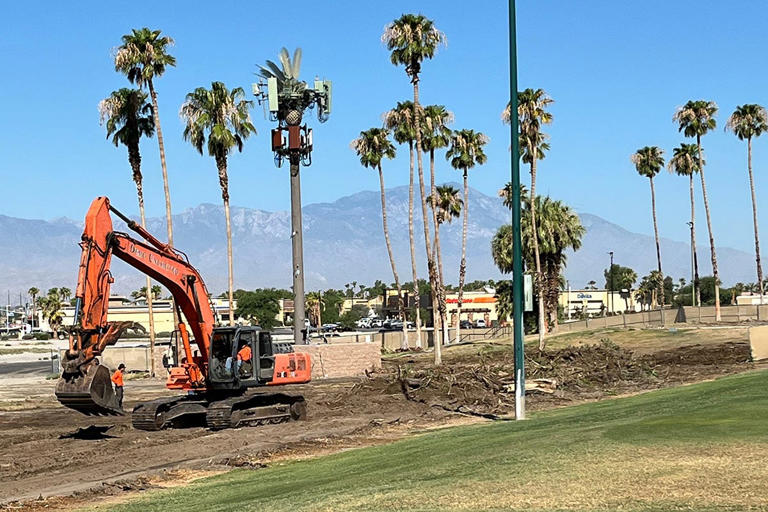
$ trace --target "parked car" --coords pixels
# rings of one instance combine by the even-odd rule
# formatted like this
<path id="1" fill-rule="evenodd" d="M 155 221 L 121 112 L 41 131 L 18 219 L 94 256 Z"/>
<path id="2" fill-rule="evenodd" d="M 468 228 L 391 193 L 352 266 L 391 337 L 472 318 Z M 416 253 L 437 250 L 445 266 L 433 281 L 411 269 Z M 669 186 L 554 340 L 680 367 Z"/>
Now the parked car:
<path id="1" fill-rule="evenodd" d="M 339 326 L 339 324 L 333 323 L 327 323 L 322 325 L 322 330 L 328 332 L 332 332 L 338 330 Z"/>
<path id="2" fill-rule="evenodd" d="M 460 323 L 460 328 L 463 329 L 469 329 L 473 328 L 473 327 L 472 323 L 467 320 L 461 320 Z"/>
<path id="3" fill-rule="evenodd" d="M 475 328 L 485 328 L 487 327 L 486 323 L 484 319 L 478 319 L 475 323 Z"/>

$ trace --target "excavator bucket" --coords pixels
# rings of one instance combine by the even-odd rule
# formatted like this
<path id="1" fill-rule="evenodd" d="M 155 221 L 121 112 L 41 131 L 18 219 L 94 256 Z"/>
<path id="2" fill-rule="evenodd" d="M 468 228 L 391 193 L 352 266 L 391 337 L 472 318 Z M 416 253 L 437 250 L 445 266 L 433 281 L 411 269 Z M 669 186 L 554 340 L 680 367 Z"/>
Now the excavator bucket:
<path id="1" fill-rule="evenodd" d="M 99 364 L 90 364 L 84 372 L 80 371 L 69 373 L 65 370 L 57 383 L 55 394 L 59 402 L 65 406 L 87 415 L 122 415 L 126 413 L 119 406 L 111 381 L 111 372 L 107 367 Z"/>

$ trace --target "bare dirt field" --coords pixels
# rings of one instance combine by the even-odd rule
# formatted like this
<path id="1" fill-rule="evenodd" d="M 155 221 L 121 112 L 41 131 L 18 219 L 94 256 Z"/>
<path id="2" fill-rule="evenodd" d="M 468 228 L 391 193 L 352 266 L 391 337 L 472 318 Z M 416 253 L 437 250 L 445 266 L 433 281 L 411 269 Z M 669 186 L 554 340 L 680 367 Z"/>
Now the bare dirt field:
<path id="1" fill-rule="evenodd" d="M 430 364 L 432 353 L 407 352 L 385 357 L 384 368 L 368 377 L 288 387 L 284 391 L 304 395 L 310 408 L 307 421 L 212 432 L 200 427 L 152 432 L 133 430 L 128 417 L 89 418 L 59 406 L 53 399 L 54 380 L 2 382 L 0 404 L 0 509 L 63 510 L 87 504 L 89 499 L 114 499 L 146 488 L 171 485 L 233 467 L 262 467 L 286 458 L 302 458 L 354 447 L 386 442 L 436 427 L 503 417 L 513 411 L 512 352 L 508 344 L 482 343 L 447 348 L 443 366 L 436 369 Z M 753 369 L 745 337 L 746 329 L 718 332 L 714 342 L 708 339 L 714 331 L 700 330 L 685 334 L 685 344 L 673 334 L 661 342 L 645 331 L 606 332 L 594 339 L 571 339 L 568 347 L 559 341 L 543 355 L 532 349 L 527 354 L 528 379 L 546 379 L 546 392 L 531 392 L 526 405 L 531 410 L 563 406 L 579 402 L 714 378 Z M 128 409 L 136 402 L 169 393 L 156 378 L 127 381 L 126 394 Z M 59 438 L 87 425 L 113 425 L 101 439 Z M 636 340 L 635 352 L 625 349 L 625 340 Z"/>

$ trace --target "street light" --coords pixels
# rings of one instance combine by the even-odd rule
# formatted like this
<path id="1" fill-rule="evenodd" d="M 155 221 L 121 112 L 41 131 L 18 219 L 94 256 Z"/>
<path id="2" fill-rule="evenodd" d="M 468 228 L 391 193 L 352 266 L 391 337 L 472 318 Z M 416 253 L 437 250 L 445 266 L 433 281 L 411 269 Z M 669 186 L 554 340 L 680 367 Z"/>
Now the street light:
<path id="1" fill-rule="evenodd" d="M 525 384 L 524 351 L 523 308 L 524 284 L 521 245 L 521 212 L 520 189 L 519 150 L 517 102 L 517 62 L 516 37 L 515 0 L 509 0 L 509 48 L 510 70 L 510 124 L 511 146 L 512 217 L 513 245 L 513 333 L 515 384 L 515 419 L 520 420 L 525 419 Z"/>
<path id="2" fill-rule="evenodd" d="M 271 144 L 276 167 L 281 167 L 284 159 L 288 159 L 290 167 L 292 250 L 292 272 L 294 296 L 294 344 L 307 344 L 305 333 L 305 300 L 303 258 L 303 235 L 301 205 L 300 165 L 311 166 L 311 153 L 313 148 L 312 131 L 306 124 L 301 125 L 305 110 L 317 107 L 318 120 L 322 123 L 326 121 L 331 112 L 331 81 L 315 79 L 312 89 L 306 82 L 298 80 L 301 58 L 301 48 L 296 48 L 292 61 L 287 50 L 282 48 L 280 54 L 282 69 L 268 59 L 265 66 L 259 66 L 262 80 L 253 85 L 253 92 L 260 104 L 267 104 L 270 121 L 278 121 L 278 127 L 271 131 Z"/>
<path id="3" fill-rule="evenodd" d="M 691 276 L 692 274 L 691 282 L 692 302 L 692 306 L 696 306 L 695 299 L 695 290 L 696 286 L 695 277 L 695 263 L 694 240 L 693 238 L 694 234 L 694 226 L 693 222 L 689 221 L 686 223 L 689 227 L 691 234 L 691 241 L 690 245 L 691 249 Z"/>

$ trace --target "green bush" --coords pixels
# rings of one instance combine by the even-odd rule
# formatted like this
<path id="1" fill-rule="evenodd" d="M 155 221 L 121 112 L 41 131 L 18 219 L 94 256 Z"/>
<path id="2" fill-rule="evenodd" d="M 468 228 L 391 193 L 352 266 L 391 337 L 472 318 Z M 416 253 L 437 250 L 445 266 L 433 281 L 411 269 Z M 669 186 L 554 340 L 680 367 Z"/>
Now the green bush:
<path id="1" fill-rule="evenodd" d="M 51 339 L 51 335 L 49 333 L 45 332 L 38 332 L 33 334 L 34 339 L 39 340 L 49 340 Z"/>

